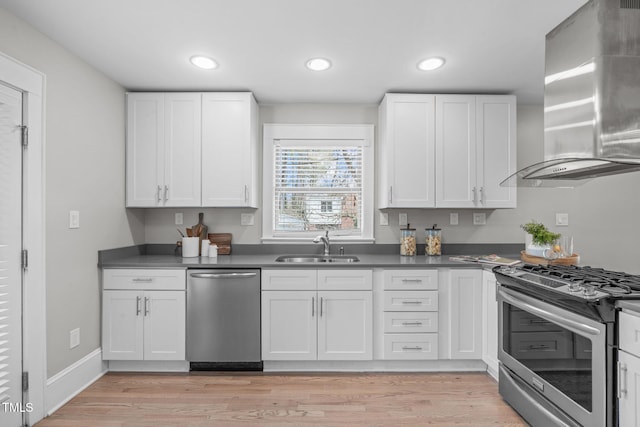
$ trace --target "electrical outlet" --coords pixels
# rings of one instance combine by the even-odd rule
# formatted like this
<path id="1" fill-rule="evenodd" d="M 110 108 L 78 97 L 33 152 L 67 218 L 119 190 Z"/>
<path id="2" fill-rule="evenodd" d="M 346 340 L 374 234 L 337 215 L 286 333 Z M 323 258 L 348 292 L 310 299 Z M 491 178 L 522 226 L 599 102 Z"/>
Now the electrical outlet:
<path id="1" fill-rule="evenodd" d="M 568 226 L 569 224 L 569 214 L 567 213 L 556 213 L 556 226 Z"/>
<path id="2" fill-rule="evenodd" d="M 459 223 L 459 218 L 458 213 L 450 213 L 450 225 L 458 225 Z"/>
<path id="3" fill-rule="evenodd" d="M 484 213 L 473 213 L 473 225 L 486 225 L 486 214 Z"/>
<path id="4" fill-rule="evenodd" d="M 379 224 L 382 226 L 388 226 L 389 224 L 389 222 L 388 213 L 384 212 L 380 212 L 379 215 Z"/>
<path id="5" fill-rule="evenodd" d="M 184 222 L 183 213 L 175 213 L 175 225 L 183 225 Z"/>
<path id="6" fill-rule="evenodd" d="M 241 225 L 250 226 L 254 225 L 254 214 L 250 213 L 241 213 Z"/>
<path id="7" fill-rule="evenodd" d="M 75 229 L 80 228 L 80 215 L 79 211 L 69 211 L 69 228 L 71 229 Z"/>
<path id="8" fill-rule="evenodd" d="M 402 226 L 406 226 L 408 223 L 408 218 L 407 213 L 400 213 L 399 216 L 399 225 Z"/>
<path id="9" fill-rule="evenodd" d="M 81 329 L 77 328 L 75 329 L 70 331 L 70 341 L 69 348 L 71 349 L 76 347 L 79 346 L 80 342 L 80 330 Z"/>

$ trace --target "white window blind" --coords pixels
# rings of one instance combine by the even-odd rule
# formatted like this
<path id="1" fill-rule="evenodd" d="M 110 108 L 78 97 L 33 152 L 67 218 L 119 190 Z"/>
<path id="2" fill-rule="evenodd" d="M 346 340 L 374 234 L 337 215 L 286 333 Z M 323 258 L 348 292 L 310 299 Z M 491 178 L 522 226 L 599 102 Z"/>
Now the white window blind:
<path id="1" fill-rule="evenodd" d="M 295 142 L 275 144 L 273 162 L 273 234 L 282 235 L 323 230 L 342 230 L 353 235 L 362 235 L 363 205 L 363 146 L 359 144 L 332 141 L 328 144 L 319 141 Z"/>

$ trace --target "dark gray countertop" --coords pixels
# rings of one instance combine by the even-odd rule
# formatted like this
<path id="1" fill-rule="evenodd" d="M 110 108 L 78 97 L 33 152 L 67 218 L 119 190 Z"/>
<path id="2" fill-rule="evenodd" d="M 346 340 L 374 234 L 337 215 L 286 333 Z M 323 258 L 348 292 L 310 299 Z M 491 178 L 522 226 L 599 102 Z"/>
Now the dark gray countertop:
<path id="1" fill-rule="evenodd" d="M 413 257 L 402 256 L 398 254 L 380 253 L 359 253 L 349 249 L 348 254 L 358 256 L 361 261 L 348 263 L 286 263 L 274 261 L 280 255 L 295 255 L 299 256 L 307 252 L 298 248 L 278 248 L 284 252 L 275 251 L 271 248 L 261 251 L 269 253 L 246 253 L 253 251 L 240 250 L 229 255 L 219 255 L 215 258 L 205 257 L 184 258 L 174 253 L 173 246 L 161 245 L 149 248 L 147 244 L 139 247 L 131 247 L 99 252 L 99 267 L 104 268 L 333 268 L 387 268 L 402 267 L 425 268 L 451 267 L 462 268 L 492 268 L 492 265 L 455 261 L 448 259 L 455 254 L 436 256 L 417 255 Z M 512 251 L 498 254 L 502 256 L 514 259 L 519 259 L 518 251 Z M 509 247 L 498 247 L 494 245 L 487 249 L 513 249 Z M 484 251 L 476 254 L 499 253 Z"/>

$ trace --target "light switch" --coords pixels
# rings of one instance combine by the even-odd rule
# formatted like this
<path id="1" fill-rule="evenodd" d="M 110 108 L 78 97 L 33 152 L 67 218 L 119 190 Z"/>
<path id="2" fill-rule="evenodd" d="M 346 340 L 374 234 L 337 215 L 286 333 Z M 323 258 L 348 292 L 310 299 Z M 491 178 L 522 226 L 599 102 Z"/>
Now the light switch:
<path id="1" fill-rule="evenodd" d="M 484 213 L 473 213 L 473 225 L 486 225 L 486 214 Z"/>
<path id="2" fill-rule="evenodd" d="M 254 225 L 254 214 L 250 213 L 241 213 L 241 225 L 250 226 Z"/>
<path id="3" fill-rule="evenodd" d="M 408 223 L 408 218 L 407 213 L 400 213 L 399 216 L 399 225 L 402 226 L 406 226 Z"/>
<path id="4" fill-rule="evenodd" d="M 183 217 L 183 213 L 175 213 L 175 225 L 183 225 L 184 222 Z"/>
<path id="5" fill-rule="evenodd" d="M 458 225 L 459 223 L 459 218 L 458 213 L 450 213 L 450 225 Z"/>
<path id="6" fill-rule="evenodd" d="M 379 215 L 379 224 L 382 226 L 388 226 L 389 224 L 388 213 L 386 212 L 380 212 Z"/>
<path id="7" fill-rule="evenodd" d="M 80 219 L 79 215 L 80 215 L 79 211 L 69 211 L 69 228 L 72 229 L 76 229 L 80 227 Z"/>
<path id="8" fill-rule="evenodd" d="M 569 217 L 568 213 L 556 213 L 556 226 L 568 226 L 569 224 Z"/>

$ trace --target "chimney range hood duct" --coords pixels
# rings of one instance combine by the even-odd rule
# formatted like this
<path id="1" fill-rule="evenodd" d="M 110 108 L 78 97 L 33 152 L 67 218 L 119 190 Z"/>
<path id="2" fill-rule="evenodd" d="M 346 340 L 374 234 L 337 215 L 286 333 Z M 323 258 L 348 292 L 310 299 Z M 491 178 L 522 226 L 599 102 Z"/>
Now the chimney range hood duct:
<path id="1" fill-rule="evenodd" d="M 545 63 L 544 122 L 544 161 L 521 170 L 503 181 L 502 186 L 559 187 L 574 187 L 591 178 L 640 170 L 640 0 L 591 0 L 546 35 Z"/>

